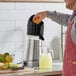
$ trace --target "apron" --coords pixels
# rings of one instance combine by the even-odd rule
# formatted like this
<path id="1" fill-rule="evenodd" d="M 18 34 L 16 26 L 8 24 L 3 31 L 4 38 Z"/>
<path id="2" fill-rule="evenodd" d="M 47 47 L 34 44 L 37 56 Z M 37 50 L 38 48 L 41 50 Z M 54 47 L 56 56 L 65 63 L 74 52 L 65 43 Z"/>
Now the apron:
<path id="1" fill-rule="evenodd" d="M 72 21 L 69 21 L 68 24 L 66 35 L 66 37 L 65 41 L 66 41 L 65 45 L 65 49 L 63 63 L 63 71 L 62 76 L 76 76 L 76 44 L 74 44 L 71 38 L 70 34 L 72 26 Z"/>

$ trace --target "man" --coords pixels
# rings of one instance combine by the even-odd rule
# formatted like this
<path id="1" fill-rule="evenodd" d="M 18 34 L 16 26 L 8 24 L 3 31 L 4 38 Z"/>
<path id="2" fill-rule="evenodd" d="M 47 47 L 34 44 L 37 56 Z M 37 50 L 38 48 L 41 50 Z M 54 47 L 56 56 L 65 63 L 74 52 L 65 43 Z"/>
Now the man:
<path id="1" fill-rule="evenodd" d="M 69 26 L 67 28 L 65 44 L 65 49 L 63 63 L 63 71 L 62 75 L 65 76 L 76 76 L 76 0 L 65 0 L 66 4 L 66 8 L 71 9 L 69 10 L 73 10 L 73 14 L 71 15 L 59 13 L 55 11 L 43 11 L 38 13 L 34 16 L 33 21 L 38 20 L 36 21 L 40 22 L 45 18 L 47 17 L 51 19 L 59 24 L 66 26 Z"/>

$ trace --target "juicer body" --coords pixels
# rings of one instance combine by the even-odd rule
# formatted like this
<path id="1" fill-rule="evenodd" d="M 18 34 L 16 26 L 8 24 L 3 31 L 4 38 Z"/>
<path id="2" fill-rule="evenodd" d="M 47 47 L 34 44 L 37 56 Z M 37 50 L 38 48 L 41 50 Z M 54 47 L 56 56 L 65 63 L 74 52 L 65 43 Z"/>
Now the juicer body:
<path id="1" fill-rule="evenodd" d="M 28 41 L 27 54 L 27 66 L 32 67 L 38 67 L 39 65 L 39 46 L 41 46 L 41 41 L 44 40 L 43 34 L 44 32 L 44 24 L 42 20 L 39 24 L 34 23 L 32 20 L 34 15 L 32 15 L 29 19 L 27 25 L 27 29 Z"/>

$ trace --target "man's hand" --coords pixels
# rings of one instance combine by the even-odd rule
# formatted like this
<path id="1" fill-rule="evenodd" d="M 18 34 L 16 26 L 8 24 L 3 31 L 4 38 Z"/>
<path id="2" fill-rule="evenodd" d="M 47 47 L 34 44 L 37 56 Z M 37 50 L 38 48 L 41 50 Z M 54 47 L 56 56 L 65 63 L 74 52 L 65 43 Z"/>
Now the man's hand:
<path id="1" fill-rule="evenodd" d="M 36 14 L 35 15 L 33 18 L 33 22 L 34 22 L 38 24 L 39 23 L 45 18 L 47 14 L 46 15 L 46 11 L 42 11 L 44 12 L 40 12 Z"/>

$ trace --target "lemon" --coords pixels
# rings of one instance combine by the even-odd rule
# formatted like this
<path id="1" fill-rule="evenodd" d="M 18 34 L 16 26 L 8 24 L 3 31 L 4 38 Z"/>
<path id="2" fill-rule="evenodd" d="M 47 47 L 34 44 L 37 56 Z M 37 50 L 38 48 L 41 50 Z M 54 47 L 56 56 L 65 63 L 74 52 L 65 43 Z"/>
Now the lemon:
<path id="1" fill-rule="evenodd" d="M 35 19 L 37 20 L 34 20 L 34 23 L 39 24 L 39 19 Z"/>
<path id="2" fill-rule="evenodd" d="M 5 64 L 3 65 L 2 66 L 3 69 L 8 69 L 8 64 Z"/>
<path id="3" fill-rule="evenodd" d="M 10 66 L 11 69 L 15 69 L 18 68 L 17 64 L 15 64 L 11 63 Z"/>
<path id="4" fill-rule="evenodd" d="M 3 54 L 0 54 L 0 62 L 5 62 L 5 58 Z"/>
<path id="5" fill-rule="evenodd" d="M 5 64 L 0 62 L 0 70 L 1 70 L 3 65 Z"/>
<path id="6" fill-rule="evenodd" d="M 6 55 L 5 60 L 7 62 L 12 62 L 12 56 L 10 55 Z"/>

